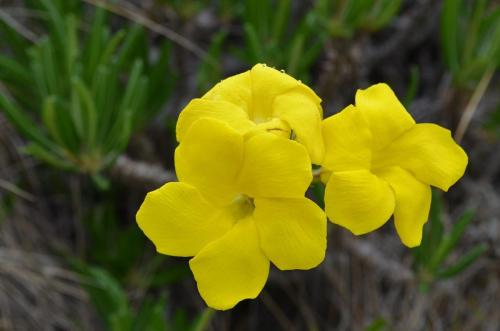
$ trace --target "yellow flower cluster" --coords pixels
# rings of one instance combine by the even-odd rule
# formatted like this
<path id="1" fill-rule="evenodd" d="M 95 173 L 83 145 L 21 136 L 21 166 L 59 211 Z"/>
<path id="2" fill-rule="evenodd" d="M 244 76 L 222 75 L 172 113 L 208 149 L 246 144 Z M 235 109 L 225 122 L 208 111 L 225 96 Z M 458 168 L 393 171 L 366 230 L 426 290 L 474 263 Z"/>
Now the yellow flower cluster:
<path id="1" fill-rule="evenodd" d="M 319 98 L 310 88 L 286 74 L 259 63 L 248 71 L 228 78 L 215 86 L 201 98 L 192 100 L 179 115 L 176 132 L 179 144 L 175 153 L 175 167 L 179 182 L 168 183 L 147 195 L 137 214 L 137 223 L 160 253 L 175 256 L 192 257 L 189 263 L 200 293 L 207 305 L 216 309 L 230 309 L 243 299 L 256 298 L 266 283 L 271 261 L 279 270 L 310 269 L 323 262 L 326 248 L 326 217 L 356 234 L 363 234 L 379 228 L 394 214 L 396 229 L 403 243 L 410 247 L 419 245 L 422 237 L 422 228 L 428 217 L 431 196 L 430 185 L 446 190 L 463 175 L 467 162 L 467 155 L 452 139 L 449 131 L 434 124 L 416 124 L 387 85 L 379 84 L 357 92 L 355 102 L 339 113 L 324 120 Z M 321 165 L 321 179 L 325 184 L 325 212 L 304 195 L 312 180 L 312 164 Z"/>

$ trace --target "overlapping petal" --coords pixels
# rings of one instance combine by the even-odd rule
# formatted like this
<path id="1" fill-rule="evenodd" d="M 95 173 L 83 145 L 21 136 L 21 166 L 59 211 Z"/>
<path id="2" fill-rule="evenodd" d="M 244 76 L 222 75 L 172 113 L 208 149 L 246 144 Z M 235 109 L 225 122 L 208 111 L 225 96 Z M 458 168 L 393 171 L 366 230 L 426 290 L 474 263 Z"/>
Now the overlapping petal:
<path id="1" fill-rule="evenodd" d="M 295 90 L 277 96 L 274 100 L 273 108 L 275 116 L 287 122 L 296 134 L 297 140 L 305 146 L 309 153 L 313 163 L 318 164 L 322 162 L 324 154 L 324 149 L 321 131 L 322 112 L 321 108 L 310 95 L 304 94 L 302 89 L 293 89 Z"/>
<path id="2" fill-rule="evenodd" d="M 244 109 L 228 101 L 222 100 L 199 99 L 193 99 L 183 110 L 179 115 L 176 127 L 176 132 L 177 140 L 181 142 L 191 126 L 195 121 L 201 118 L 211 118 L 223 121 L 237 131 L 243 133 L 255 126 L 253 122 L 249 120 L 248 115 Z"/>
<path id="3" fill-rule="evenodd" d="M 196 280 L 199 292 L 207 305 L 213 308 L 223 310 L 232 308 L 241 300 L 257 297 L 263 288 L 267 279 L 269 271 L 269 261 L 260 248 L 258 234 L 252 217 L 240 221 L 225 235 L 220 239 L 207 245 L 190 262 L 190 266 Z"/>
<path id="4" fill-rule="evenodd" d="M 421 181 L 446 191 L 464 174 L 468 160 L 466 153 L 463 150 L 452 138 L 450 131 L 434 124 L 429 124 L 425 123 L 416 125 L 402 135 L 384 150 L 377 154 L 374 160 L 374 167 L 380 168 L 390 166 L 399 166 L 409 171 L 417 178 Z"/>
<path id="5" fill-rule="evenodd" d="M 374 151 L 378 151 L 388 145 L 396 138 L 404 132 L 411 128 L 416 123 L 411 116 L 405 109 L 392 90 L 387 84 L 380 83 L 371 86 L 366 89 L 357 91 L 355 98 L 356 108 L 360 110 L 369 123 L 373 138 L 372 141 Z"/>
<path id="6" fill-rule="evenodd" d="M 389 183 L 394 191 L 396 203 L 394 214 L 394 219 L 397 232 L 403 243 L 409 247 L 415 247 L 421 244 L 423 227 L 427 221 L 431 203 L 431 189 L 429 185 L 421 182 L 408 172 L 399 167 L 383 168 L 377 175 Z"/>
<path id="7" fill-rule="evenodd" d="M 243 155 L 243 136 L 224 123 L 215 119 L 202 118 L 193 123 L 175 152 L 175 166 L 177 175 L 180 181 L 193 185 L 208 199 L 218 205 L 227 205 L 237 193 L 236 179 L 242 165 Z"/>
<path id="8" fill-rule="evenodd" d="M 232 103 L 242 109 L 250 115 L 249 109 L 252 107 L 252 81 L 250 71 L 248 71 L 226 78 L 217 84 L 202 97 L 203 99 L 220 100 Z"/>
<path id="9" fill-rule="evenodd" d="M 223 236 L 233 226 L 233 221 L 228 214 L 212 205 L 192 186 L 184 183 L 172 182 L 164 185 L 158 189 L 148 193 L 136 216 L 139 227 L 155 245 L 158 252 L 174 256 L 194 256 L 207 244 Z"/>
<path id="10" fill-rule="evenodd" d="M 322 126 L 325 148 L 325 155 L 322 166 L 331 171 L 346 171 L 360 169 L 369 169 L 371 166 L 371 146 L 372 136 L 367 122 L 359 110 L 354 106 L 350 105 L 340 112 L 324 120 Z"/>
<path id="11" fill-rule="evenodd" d="M 243 164 L 239 177 L 238 187 L 241 192 L 255 198 L 260 197 L 272 197 L 285 198 L 302 197 L 307 189 L 312 179 L 311 163 L 305 148 L 297 142 L 284 139 L 268 133 L 263 133 L 251 137 L 246 141 Z"/>
<path id="12" fill-rule="evenodd" d="M 268 258 L 281 270 L 302 269 L 311 269 L 323 261 L 326 248 L 326 217 L 322 209 L 310 200 L 305 198 L 287 199 L 264 199 L 255 199 L 255 209 L 254 216 L 260 239 L 262 249 Z"/>
<path id="13" fill-rule="evenodd" d="M 252 97 L 251 118 L 258 123 L 269 120 L 273 116 L 273 111 L 272 107 L 274 99 L 278 96 L 296 87 L 301 85 L 301 83 L 292 77 L 281 72 L 275 69 L 262 64 L 257 64 L 250 70 L 252 85 Z"/>
<path id="14" fill-rule="evenodd" d="M 394 193 L 388 183 L 382 180 L 367 170 L 352 170 L 354 171 L 334 172 L 332 173 L 325 189 L 325 210 L 327 215 L 332 222 L 341 225 L 357 235 L 368 233 L 382 226 L 390 217 L 394 211 L 395 205 Z"/>

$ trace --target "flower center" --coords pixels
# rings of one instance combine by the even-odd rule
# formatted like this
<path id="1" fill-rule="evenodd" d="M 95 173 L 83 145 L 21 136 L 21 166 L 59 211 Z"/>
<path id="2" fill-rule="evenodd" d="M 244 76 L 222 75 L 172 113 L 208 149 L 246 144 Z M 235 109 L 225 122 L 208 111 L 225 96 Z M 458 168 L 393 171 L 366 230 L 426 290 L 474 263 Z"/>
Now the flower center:
<path id="1" fill-rule="evenodd" d="M 240 220 L 252 214 L 255 207 L 253 198 L 246 196 L 248 195 L 241 194 L 236 196 L 233 200 L 230 205 L 230 209 L 231 213 L 236 221 Z"/>

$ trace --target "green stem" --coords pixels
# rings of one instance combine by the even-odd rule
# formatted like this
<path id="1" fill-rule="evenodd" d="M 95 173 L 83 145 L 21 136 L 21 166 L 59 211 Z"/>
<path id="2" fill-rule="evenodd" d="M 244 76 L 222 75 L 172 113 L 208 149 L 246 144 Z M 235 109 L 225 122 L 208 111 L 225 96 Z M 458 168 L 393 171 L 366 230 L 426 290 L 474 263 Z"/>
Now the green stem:
<path id="1" fill-rule="evenodd" d="M 211 308 L 207 307 L 208 308 L 205 308 L 200 317 L 198 321 L 193 329 L 193 331 L 206 331 L 212 319 L 215 314 L 215 310 Z"/>

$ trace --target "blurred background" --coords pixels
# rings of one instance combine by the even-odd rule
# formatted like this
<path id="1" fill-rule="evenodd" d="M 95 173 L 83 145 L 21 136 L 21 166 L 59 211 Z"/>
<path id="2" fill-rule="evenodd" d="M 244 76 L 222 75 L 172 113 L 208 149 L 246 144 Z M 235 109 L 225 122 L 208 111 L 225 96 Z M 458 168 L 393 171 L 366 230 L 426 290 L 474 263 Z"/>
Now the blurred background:
<path id="1" fill-rule="evenodd" d="M 316 0 L 300 1 L 282 0 L 206 1 L 176 0 L 0 0 L 0 330 L 441 330 L 500 330 L 500 79 L 495 73 L 500 64 L 500 2 L 495 0 Z M 135 213 L 147 192 L 174 178 L 175 118 L 191 98 L 198 97 L 223 78 L 248 69 L 259 62 L 282 69 L 312 87 L 322 99 L 326 117 L 352 103 L 355 91 L 381 81 L 391 86 L 418 122 L 436 122 L 450 129 L 471 158 L 465 177 L 446 194 L 436 191 L 421 248 L 407 249 L 401 244 L 390 221 L 378 232 L 356 238 L 344 229 L 330 224 L 328 253 L 323 265 L 311 271 L 276 272 L 273 268 L 266 287 L 257 300 L 245 301 L 232 310 L 218 313 L 205 309 L 185 259 L 158 255 L 135 224 Z M 314 186 L 310 196 L 321 196 L 321 186 Z"/>

